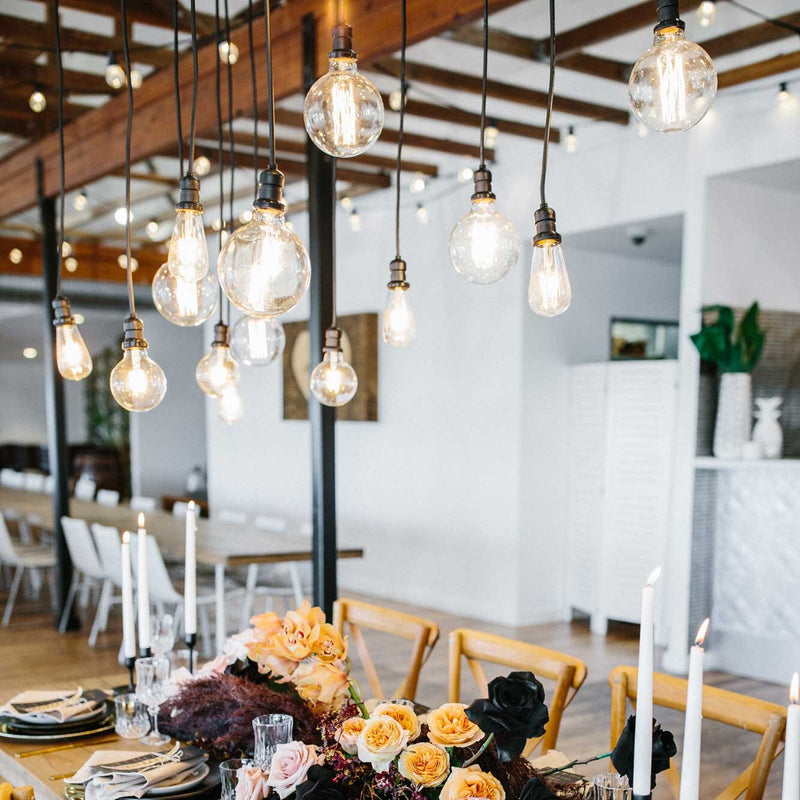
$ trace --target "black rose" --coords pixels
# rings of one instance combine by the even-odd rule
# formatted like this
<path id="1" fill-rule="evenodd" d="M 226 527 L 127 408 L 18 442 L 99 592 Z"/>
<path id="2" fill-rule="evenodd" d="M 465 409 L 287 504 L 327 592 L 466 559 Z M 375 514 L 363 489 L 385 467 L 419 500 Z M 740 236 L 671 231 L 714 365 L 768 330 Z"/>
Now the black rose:
<path id="1" fill-rule="evenodd" d="M 306 780 L 296 788 L 296 800 L 345 800 L 345 794 L 333 780 L 335 772 L 322 766 L 314 765 L 309 768 Z"/>
<path id="2" fill-rule="evenodd" d="M 670 759 L 676 755 L 677 749 L 672 732 L 664 731 L 653 719 L 653 741 L 651 769 L 651 791 L 656 785 L 656 775 L 670 767 Z M 619 773 L 628 777 L 629 783 L 633 786 L 633 770 L 636 717 L 631 715 L 611 755 L 611 759 L 615 768 Z"/>
<path id="3" fill-rule="evenodd" d="M 523 788 L 519 800 L 557 800 L 557 796 L 537 777 L 535 776 L 530 778 Z"/>
<path id="4" fill-rule="evenodd" d="M 543 735 L 549 718 L 548 708 L 544 703 L 545 696 L 544 687 L 531 672 L 511 672 L 507 677 L 494 678 L 488 685 L 488 699 L 475 700 L 466 710 L 467 717 L 487 734 L 494 733 L 499 757 L 503 761 L 511 761 L 522 753 L 528 739 Z"/>

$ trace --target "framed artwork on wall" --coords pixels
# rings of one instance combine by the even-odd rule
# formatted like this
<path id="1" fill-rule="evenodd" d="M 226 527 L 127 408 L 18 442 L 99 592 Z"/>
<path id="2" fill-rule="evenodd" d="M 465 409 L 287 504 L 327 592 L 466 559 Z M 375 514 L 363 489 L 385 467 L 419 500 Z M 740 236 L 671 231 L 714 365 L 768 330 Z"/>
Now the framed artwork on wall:
<path id="1" fill-rule="evenodd" d="M 678 359 L 678 322 L 625 318 L 612 318 L 610 326 L 610 360 L 653 360 Z"/>

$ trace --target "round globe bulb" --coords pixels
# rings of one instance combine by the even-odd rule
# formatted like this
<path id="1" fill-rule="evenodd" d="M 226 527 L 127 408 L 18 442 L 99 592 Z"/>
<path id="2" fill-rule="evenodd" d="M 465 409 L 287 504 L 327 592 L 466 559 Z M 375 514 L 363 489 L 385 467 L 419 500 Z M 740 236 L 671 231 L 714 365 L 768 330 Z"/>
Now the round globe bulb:
<path id="1" fill-rule="evenodd" d="M 225 345 L 212 345 L 211 352 L 202 358 L 196 367 L 195 376 L 199 387 L 208 397 L 219 397 L 229 380 L 238 381 L 239 373 L 238 366 L 231 356 L 229 347 Z"/>
<path id="2" fill-rule="evenodd" d="M 323 359 L 313 370 L 310 379 L 310 389 L 313 395 L 321 404 L 332 407 L 339 407 L 349 402 L 355 396 L 358 386 L 358 379 L 355 371 L 351 365 L 345 361 L 341 351 L 337 350 L 324 352 Z"/>
<path id="3" fill-rule="evenodd" d="M 158 406 L 166 393 L 167 383 L 166 377 L 160 366 L 150 358 L 146 347 L 132 347 L 124 349 L 123 359 L 115 365 L 110 376 L 110 387 L 112 395 L 119 405 L 131 412 L 146 412 Z"/>
<path id="4" fill-rule="evenodd" d="M 154 304 L 161 315 L 174 324 L 185 327 L 196 326 L 206 321 L 217 310 L 218 298 L 218 282 L 214 274 L 209 272 L 198 281 L 186 281 L 174 277 L 165 262 L 159 269 L 154 277 L 151 288 Z"/>
<path id="5" fill-rule="evenodd" d="M 251 221 L 235 230 L 225 242 L 218 259 L 218 274 L 223 291 L 233 304 L 247 315 L 258 317 L 273 317 L 288 311 L 297 305 L 309 287 L 311 268 L 308 254 L 300 238 L 286 226 L 284 212 L 272 209 L 263 209 L 255 207 Z"/>
<path id="6" fill-rule="evenodd" d="M 382 320 L 382 337 L 384 342 L 394 347 L 400 348 L 409 345 L 414 339 L 416 330 L 413 312 L 410 305 L 408 288 L 398 286 L 389 288 L 384 312 Z"/>
<path id="7" fill-rule="evenodd" d="M 685 39 L 684 33 L 679 27 L 670 27 L 656 32 L 653 46 L 644 53 L 635 64 L 629 79 L 629 101 L 635 116 L 648 127 L 659 132 L 670 133 L 685 131 L 698 123 L 706 113 L 714 100 L 717 90 L 717 74 L 713 62 L 702 47 Z"/>
<path id="8" fill-rule="evenodd" d="M 513 223 L 498 211 L 494 198 L 472 200 L 470 212 L 457 223 L 450 234 L 449 251 L 452 264 L 459 275 L 472 283 L 479 284 L 489 284 L 497 281 L 506 275 L 510 268 L 516 264 L 519 254 L 519 242 Z"/>
<path id="9" fill-rule="evenodd" d="M 542 316 L 551 317 L 563 313 L 570 305 L 572 297 L 571 288 L 562 249 L 560 243 L 554 240 L 546 240 L 534 245 L 528 296 L 529 305 L 534 312 Z"/>
<path id="10" fill-rule="evenodd" d="M 356 59 L 349 57 L 330 58 L 329 71 L 314 83 L 306 96 L 303 111 L 305 126 L 309 136 L 318 148 L 333 157 L 348 158 L 362 154 L 377 140 L 384 126 L 384 109 L 381 95 L 371 81 L 358 72 Z"/>
<path id="11" fill-rule="evenodd" d="M 285 333 L 282 325 L 274 319 L 249 317 L 245 315 L 238 320 L 231 330 L 230 337 L 231 355 L 239 362 L 247 366 L 256 366 L 267 365 L 279 357 L 284 352 L 286 340 Z"/>
<path id="12" fill-rule="evenodd" d="M 240 52 L 238 47 L 235 43 L 224 40 L 219 43 L 218 48 L 219 56 L 222 63 L 227 63 L 231 65 L 235 65 L 239 59 Z"/>
<path id="13" fill-rule="evenodd" d="M 29 108 L 36 113 L 40 113 L 45 110 L 47 103 L 45 95 L 39 90 L 35 90 L 29 97 Z"/>
<path id="14" fill-rule="evenodd" d="M 176 217 L 171 236 L 167 261 L 170 271 L 175 277 L 188 281 L 198 281 L 208 273 L 209 263 L 207 244 L 201 212 L 194 210 L 176 209 Z"/>
<path id="15" fill-rule="evenodd" d="M 58 370 L 62 377 L 68 380 L 79 381 L 85 378 L 91 373 L 93 366 L 92 358 L 76 323 L 56 325 L 56 354 Z"/>
<path id="16" fill-rule="evenodd" d="M 107 67 L 105 74 L 105 78 L 107 85 L 116 90 L 120 89 L 126 85 L 126 75 L 122 66 L 117 63 L 110 63 Z"/>
<path id="17" fill-rule="evenodd" d="M 218 415 L 219 419 L 229 425 L 231 425 L 241 420 L 244 413 L 244 409 L 241 394 L 236 380 L 230 380 L 224 387 L 219 397 L 218 406 Z"/>

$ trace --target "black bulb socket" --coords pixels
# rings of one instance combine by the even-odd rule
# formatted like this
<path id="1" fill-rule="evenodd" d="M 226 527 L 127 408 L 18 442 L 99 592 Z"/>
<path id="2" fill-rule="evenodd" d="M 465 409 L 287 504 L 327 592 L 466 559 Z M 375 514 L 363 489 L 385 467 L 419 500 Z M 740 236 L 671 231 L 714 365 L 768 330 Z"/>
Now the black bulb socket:
<path id="1" fill-rule="evenodd" d="M 108 66 L 118 65 L 118 61 L 117 54 L 113 51 L 109 51 L 107 57 L 107 62 Z"/>
<path id="2" fill-rule="evenodd" d="M 533 240 L 534 247 L 540 245 L 546 241 L 553 241 L 559 244 L 563 239 L 556 229 L 556 216 L 555 211 L 546 204 L 542 204 L 534 213 L 535 233 Z"/>
<path id="3" fill-rule="evenodd" d="M 52 302 L 52 306 L 54 313 L 53 325 L 57 327 L 71 324 L 75 324 L 75 319 L 71 312 L 69 300 L 65 297 L 59 294 Z"/>
<path id="4" fill-rule="evenodd" d="M 655 33 L 670 28 L 676 28 L 685 29 L 685 23 L 680 18 L 679 5 L 678 0 L 656 0 L 657 16 L 658 21 L 654 29 Z"/>
<path id="5" fill-rule="evenodd" d="M 284 174 L 276 168 L 271 167 L 260 172 L 257 197 L 254 203 L 254 207 L 262 209 L 273 209 L 282 212 L 286 209 L 283 200 L 283 190 L 285 183 Z"/>
<path id="6" fill-rule="evenodd" d="M 179 181 L 179 200 L 175 207 L 178 210 L 190 210 L 202 213 L 203 207 L 200 201 L 200 180 L 193 173 L 189 172 Z"/>
<path id="7" fill-rule="evenodd" d="M 337 327 L 329 327 L 325 332 L 323 352 L 341 352 L 341 330 Z"/>
<path id="8" fill-rule="evenodd" d="M 473 175 L 474 187 L 474 191 L 471 197 L 472 201 L 479 200 L 495 199 L 495 195 L 492 191 L 492 172 L 484 167 L 475 171 Z"/>
<path id="9" fill-rule="evenodd" d="M 390 289 L 400 289 L 407 290 L 410 286 L 406 279 L 406 262 L 399 258 L 395 258 L 390 263 L 390 280 L 386 287 Z"/>
<path id="10" fill-rule="evenodd" d="M 124 338 L 122 344 L 122 350 L 138 348 L 143 349 L 147 348 L 148 344 L 143 335 L 143 323 L 137 316 L 132 315 L 125 319 L 123 324 Z"/>
<path id="11" fill-rule="evenodd" d="M 332 28 L 332 50 L 328 53 L 329 58 L 357 58 L 357 54 L 353 49 L 353 34 L 352 27 L 346 23 L 339 23 Z"/>
<path id="12" fill-rule="evenodd" d="M 220 347 L 229 345 L 229 329 L 227 325 L 222 322 L 218 322 L 214 327 L 214 338 L 212 342 L 212 347 Z"/>

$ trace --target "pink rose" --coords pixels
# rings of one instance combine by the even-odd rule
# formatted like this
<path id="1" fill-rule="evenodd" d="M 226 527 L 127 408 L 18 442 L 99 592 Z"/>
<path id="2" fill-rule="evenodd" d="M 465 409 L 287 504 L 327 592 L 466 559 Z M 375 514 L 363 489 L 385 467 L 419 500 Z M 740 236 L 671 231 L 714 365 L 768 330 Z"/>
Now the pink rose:
<path id="1" fill-rule="evenodd" d="M 322 755 L 318 753 L 316 746 L 294 741 L 293 742 L 277 745 L 276 751 L 271 762 L 267 785 L 275 789 L 282 800 L 290 795 L 301 782 L 305 781 L 308 770 L 312 765 L 321 764 L 323 760 Z"/>
<path id="2" fill-rule="evenodd" d="M 236 800 L 262 800 L 268 796 L 269 790 L 267 783 L 267 777 L 257 765 L 246 765 L 239 768 L 237 772 L 237 783 L 235 791 L 235 796 Z"/>

